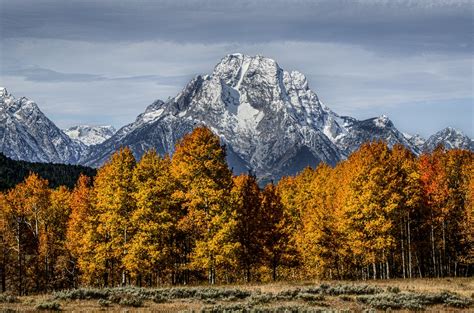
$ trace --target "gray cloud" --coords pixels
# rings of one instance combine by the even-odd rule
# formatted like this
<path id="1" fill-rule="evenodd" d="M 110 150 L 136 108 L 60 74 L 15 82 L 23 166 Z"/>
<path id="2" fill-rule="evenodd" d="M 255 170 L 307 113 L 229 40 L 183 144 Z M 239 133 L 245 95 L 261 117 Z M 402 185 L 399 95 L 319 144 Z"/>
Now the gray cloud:
<path id="1" fill-rule="evenodd" d="M 135 82 L 146 81 L 152 81 L 160 85 L 172 85 L 183 84 L 189 80 L 193 75 L 170 76 L 150 75 L 129 76 L 117 77 L 107 77 L 102 75 L 82 73 L 66 73 L 44 68 L 36 67 L 29 68 L 3 69 L 1 74 L 8 76 L 15 76 L 20 77 L 27 81 L 36 82 L 84 82 L 107 81 L 131 81 Z"/>
<path id="2" fill-rule="evenodd" d="M 23 0 L 10 1 L 1 0 L 3 13 L 0 22 L 3 38 L 48 38 L 93 41 L 127 41 L 162 40 L 166 41 L 211 43 L 228 42 L 253 43 L 286 40 L 353 43 L 392 53 L 420 51 L 450 51 L 470 53 L 472 49 L 473 22 L 472 17 L 472 1 L 436 1 L 426 0 L 410 1 L 406 0 L 366 1 L 343 0 L 299 1 L 268 0 L 264 1 L 226 1 L 222 0 L 204 1 L 116 1 L 109 0 L 97 1 Z"/>
<path id="3" fill-rule="evenodd" d="M 253 55 L 260 54 L 273 58 L 285 69 L 300 71 L 308 76 L 310 86 L 330 108 L 339 113 L 363 118 L 386 113 L 405 131 L 427 135 L 445 125 L 457 126 L 472 136 L 473 104 L 472 41 L 474 30 L 471 1 L 438 0 L 330 0 L 198 1 L 105 0 L 101 1 L 18 0 L 14 1 L 0 0 L 0 83 L 17 96 L 27 96 L 37 101 L 41 108 L 62 127 L 83 123 L 106 123 L 119 127 L 131 121 L 154 99 L 174 96 L 194 74 L 211 73 L 214 65 L 227 53 L 240 52 Z"/>

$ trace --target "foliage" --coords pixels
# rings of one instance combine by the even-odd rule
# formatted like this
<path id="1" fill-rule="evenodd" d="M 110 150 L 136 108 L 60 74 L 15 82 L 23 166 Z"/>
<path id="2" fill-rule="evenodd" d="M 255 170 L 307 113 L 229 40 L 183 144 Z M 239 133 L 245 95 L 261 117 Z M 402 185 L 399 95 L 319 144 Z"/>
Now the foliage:
<path id="1" fill-rule="evenodd" d="M 48 181 L 33 173 L 7 191 L 0 193 L 0 289 L 21 295 L 83 286 L 98 287 L 124 287 L 99 289 L 89 288 L 75 289 L 55 294 L 60 299 L 101 299 L 115 303 L 136 299 L 160 302 L 170 299 L 196 299 L 209 301 L 235 301 L 252 297 L 245 290 L 188 288 L 154 289 L 131 288 L 126 286 L 148 287 L 207 282 L 211 284 L 291 279 L 376 279 L 424 277 L 471 276 L 474 268 L 474 152 L 438 149 L 417 157 L 402 146 L 389 147 L 381 142 L 369 142 L 333 168 L 321 163 L 316 169 L 306 168 L 294 177 L 283 177 L 277 185 L 269 184 L 260 189 L 256 177 L 249 173 L 233 177 L 226 161 L 225 148 L 218 137 L 205 127 L 198 127 L 177 144 L 173 157 L 160 156 L 153 150 L 146 152 L 138 162 L 129 148 L 121 148 L 100 168 L 93 179 L 81 174 L 72 190 L 63 186 L 53 188 Z M 282 299 L 316 301 L 323 296 L 364 295 L 360 301 L 373 301 L 379 307 L 405 305 L 390 300 L 399 294 L 415 308 L 420 301 L 391 287 L 383 297 L 381 288 L 359 284 L 324 285 L 288 290 L 274 294 L 252 294 L 255 306 Z M 454 296 L 444 296 L 443 303 L 461 307 L 464 302 Z M 64 173 L 76 179 L 73 172 Z"/>

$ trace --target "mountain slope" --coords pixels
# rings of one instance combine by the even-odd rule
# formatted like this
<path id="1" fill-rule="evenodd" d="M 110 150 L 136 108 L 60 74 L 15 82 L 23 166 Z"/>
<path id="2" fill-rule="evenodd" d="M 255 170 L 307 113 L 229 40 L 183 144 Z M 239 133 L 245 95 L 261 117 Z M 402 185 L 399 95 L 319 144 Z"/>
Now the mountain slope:
<path id="1" fill-rule="evenodd" d="M 69 136 L 72 139 L 80 142 L 87 146 L 95 145 L 103 142 L 112 136 L 116 131 L 114 127 L 109 125 L 107 126 L 97 126 L 81 125 L 77 125 L 79 126 L 74 126 L 67 129 L 63 130 L 65 134 Z"/>
<path id="2" fill-rule="evenodd" d="M 17 100 L 7 93 L 5 89 L 0 89 L 0 151 L 13 158 L 42 162 L 77 163 L 97 167 L 101 165 L 121 146 L 129 146 L 137 158 L 153 147 L 159 154 L 172 154 L 176 143 L 187 133 L 191 132 L 197 125 L 205 125 L 218 135 L 226 146 L 228 162 L 236 174 L 249 171 L 254 172 L 261 181 L 277 180 L 283 175 L 294 174 L 309 165 L 314 166 L 321 162 L 333 165 L 346 157 L 366 141 L 381 140 L 387 142 L 389 146 L 403 144 L 416 154 L 429 150 L 442 142 L 448 148 L 474 149 L 470 138 L 451 128 L 439 132 L 426 141 L 422 138 L 401 133 L 386 116 L 360 120 L 351 117 L 338 115 L 323 104 L 309 87 L 306 77 L 300 72 L 283 70 L 274 60 L 260 56 L 248 56 L 240 54 L 230 54 L 221 60 L 210 75 L 199 75 L 189 82 L 178 95 L 166 101 L 156 100 L 133 122 L 123 127 L 113 134 L 110 129 L 79 126 L 65 131 L 74 139 L 69 137 L 42 114 L 35 103 L 25 98 Z"/>
<path id="3" fill-rule="evenodd" d="M 448 127 L 444 129 L 429 137 L 426 141 L 423 146 L 423 151 L 433 151 L 438 145 L 442 144 L 447 149 L 464 149 L 474 151 L 474 141 L 462 132 L 451 127 Z"/>
<path id="4" fill-rule="evenodd" d="M 104 162 L 112 152 L 122 145 L 129 145 L 138 158 L 147 149 L 154 147 L 159 153 L 172 153 L 176 142 L 197 125 L 206 125 L 219 135 L 228 150 L 228 160 L 235 172 L 251 170 L 262 180 L 277 179 L 283 175 L 296 173 L 304 167 L 322 162 L 333 164 L 346 157 L 365 141 L 381 139 L 392 145 L 399 142 L 418 152 L 386 117 L 361 121 L 348 117 L 341 117 L 322 104 L 315 93 L 309 87 L 306 77 L 297 71 L 289 72 L 282 70 L 274 60 L 260 56 L 253 57 L 240 54 L 232 54 L 223 58 L 211 75 L 197 76 L 176 96 L 165 103 L 159 100 L 148 107 L 144 113 L 137 117 L 136 121 L 124 127 L 81 160 L 85 165 L 98 166 Z"/>
<path id="5" fill-rule="evenodd" d="M 78 163 L 81 154 L 86 147 L 72 140 L 41 112 L 36 103 L 24 97 L 17 99 L 10 95 L 5 88 L 0 88 L 0 152 L 13 159 L 37 162 L 74 163 Z"/>

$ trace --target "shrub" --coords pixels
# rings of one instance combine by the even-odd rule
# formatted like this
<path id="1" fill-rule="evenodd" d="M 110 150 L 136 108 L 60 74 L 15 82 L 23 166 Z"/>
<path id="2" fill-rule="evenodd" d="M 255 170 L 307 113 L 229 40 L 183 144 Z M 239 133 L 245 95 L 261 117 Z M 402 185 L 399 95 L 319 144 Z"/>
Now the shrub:
<path id="1" fill-rule="evenodd" d="M 298 296 L 298 295 L 301 291 L 301 289 L 297 288 L 295 289 L 291 289 L 282 291 L 277 294 L 277 299 L 282 300 L 289 300 L 293 299 Z"/>
<path id="2" fill-rule="evenodd" d="M 428 305 L 444 304 L 444 305 L 462 308 L 466 308 L 472 305 L 472 300 L 453 293 L 443 292 L 442 293 L 432 294 L 426 294 L 404 293 L 397 294 L 389 293 L 373 295 L 366 295 L 357 297 L 358 301 L 369 305 L 372 307 L 379 309 L 402 309 L 400 308 L 409 309 L 422 309 Z"/>
<path id="3" fill-rule="evenodd" d="M 324 294 L 325 293 L 331 295 L 337 296 L 338 295 L 366 295 L 375 294 L 383 292 L 384 291 L 380 288 L 375 286 L 367 285 L 342 285 L 338 284 L 340 285 L 331 286 L 327 288 L 322 289 Z"/>
<path id="4" fill-rule="evenodd" d="M 313 307 L 309 307 L 297 305 L 286 306 L 266 307 L 258 306 L 252 307 L 245 304 L 234 304 L 232 305 L 222 305 L 208 306 L 201 309 L 201 312 L 208 313 L 213 313 L 222 312 L 227 313 L 231 312 L 256 313 L 304 313 L 309 313 L 328 312 L 326 308 Z"/>
<path id="5" fill-rule="evenodd" d="M 167 302 L 166 297 L 165 299 L 162 295 L 158 294 L 154 296 L 153 295 L 152 301 L 156 303 L 163 303 Z"/>
<path id="6" fill-rule="evenodd" d="M 298 298 L 304 301 L 319 301 L 324 300 L 324 296 L 319 294 L 303 293 L 299 293 L 298 296 Z"/>
<path id="7" fill-rule="evenodd" d="M 102 289 L 94 288 L 81 288 L 75 289 L 65 290 L 53 293 L 53 297 L 60 300 L 93 299 L 107 299 L 111 293 L 111 289 L 107 288 Z"/>
<path id="8" fill-rule="evenodd" d="M 201 312 L 206 313 L 216 313 L 221 312 L 225 313 L 232 312 L 253 312 L 255 311 L 245 304 L 232 304 L 230 305 L 222 305 L 206 306 L 201 309 Z"/>
<path id="9" fill-rule="evenodd" d="M 339 298 L 340 299 L 344 301 L 352 301 L 353 299 L 352 297 L 345 295 L 340 295 Z"/>
<path id="10" fill-rule="evenodd" d="M 11 295 L 0 294 L 0 303 L 15 303 L 20 302 L 19 298 L 15 296 Z"/>
<path id="11" fill-rule="evenodd" d="M 274 300 L 274 295 L 271 293 L 255 293 L 257 294 L 253 294 L 250 298 L 250 302 L 252 305 L 261 304 L 265 304 L 270 302 Z"/>
<path id="12" fill-rule="evenodd" d="M 393 287 L 389 286 L 388 288 L 387 286 L 387 292 L 394 293 L 400 293 L 401 290 L 400 289 L 398 286 Z"/>
<path id="13" fill-rule="evenodd" d="M 108 307 L 110 306 L 112 302 L 108 300 L 100 299 L 98 301 L 98 305 L 102 307 Z"/>
<path id="14" fill-rule="evenodd" d="M 136 307 L 142 307 L 144 303 L 142 299 L 137 297 L 130 297 L 126 298 L 122 298 L 119 303 L 119 304 L 123 306 Z"/>
<path id="15" fill-rule="evenodd" d="M 61 310 L 61 304 L 55 301 L 45 301 L 47 302 L 42 302 L 36 305 L 35 308 L 37 310 L 48 310 L 57 311 Z"/>

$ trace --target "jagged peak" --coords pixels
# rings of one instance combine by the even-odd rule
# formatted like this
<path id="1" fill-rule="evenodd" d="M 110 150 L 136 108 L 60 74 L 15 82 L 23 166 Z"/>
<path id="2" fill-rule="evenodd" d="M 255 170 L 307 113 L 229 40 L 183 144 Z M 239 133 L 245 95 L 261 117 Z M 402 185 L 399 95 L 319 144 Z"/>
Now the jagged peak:
<path id="1" fill-rule="evenodd" d="M 393 124 L 390 119 L 389 119 L 387 115 L 384 114 L 380 116 L 376 118 L 375 117 L 373 121 L 375 125 L 376 126 L 380 128 L 388 127 L 393 126 Z"/>
<path id="2" fill-rule="evenodd" d="M 443 129 L 436 133 L 439 134 L 455 134 L 459 135 L 466 136 L 462 131 L 450 126 L 447 127 Z"/>
<path id="3" fill-rule="evenodd" d="M 238 88 L 248 69 L 251 69 L 270 76 L 273 76 L 280 71 L 282 71 L 277 62 L 273 59 L 259 55 L 252 56 L 239 53 L 232 54 L 229 54 L 224 57 L 220 61 L 215 67 L 212 76 L 218 79 L 223 79 L 227 84 Z"/>
<path id="4" fill-rule="evenodd" d="M 0 97 L 5 97 L 9 96 L 7 89 L 4 87 L 0 87 Z"/>
<path id="5" fill-rule="evenodd" d="M 287 82 L 291 81 L 291 86 L 296 89 L 305 90 L 309 90 L 309 87 L 307 79 L 305 75 L 298 71 L 294 70 L 290 72 L 285 71 L 283 75 L 284 77 L 285 82 Z"/>
<path id="6" fill-rule="evenodd" d="M 156 99 L 152 104 L 148 105 L 145 111 L 145 113 L 146 113 L 160 109 L 164 106 L 165 102 L 163 100 L 159 99 Z"/>

